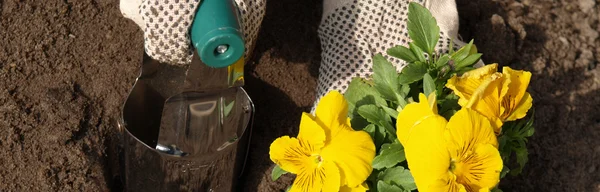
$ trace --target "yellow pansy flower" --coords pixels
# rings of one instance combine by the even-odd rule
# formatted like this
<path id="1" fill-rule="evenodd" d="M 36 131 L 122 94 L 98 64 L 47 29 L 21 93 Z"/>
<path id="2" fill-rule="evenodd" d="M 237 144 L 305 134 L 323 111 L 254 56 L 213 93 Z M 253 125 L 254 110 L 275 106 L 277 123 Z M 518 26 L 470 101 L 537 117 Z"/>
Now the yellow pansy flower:
<path id="1" fill-rule="evenodd" d="M 503 73 L 497 72 L 497 64 L 491 64 L 480 68 L 467 72 L 460 76 L 454 76 L 448 80 L 447 87 L 453 90 L 455 94 L 459 96 L 459 104 L 463 107 L 472 108 L 490 119 L 495 128 L 496 135 L 500 133 L 503 122 L 516 120 L 525 117 L 528 111 L 532 106 L 532 97 L 526 90 L 529 84 L 531 76 L 530 72 L 518 70 L 514 70 L 509 67 L 503 67 Z"/>
<path id="2" fill-rule="evenodd" d="M 369 134 L 363 131 L 356 131 L 351 128 L 349 119 L 347 102 L 339 92 L 331 91 L 321 99 L 316 109 L 315 116 L 306 113 L 302 114 L 299 130 L 297 138 L 286 136 L 277 139 L 270 145 L 270 159 L 284 170 L 297 175 L 290 191 L 340 191 L 340 189 L 348 191 L 367 191 L 363 183 L 372 171 L 372 162 L 375 155 L 375 146 Z"/>
<path id="3" fill-rule="evenodd" d="M 425 192 L 430 191 L 487 191 L 496 186 L 500 178 L 500 172 L 503 166 L 501 157 L 497 149 L 498 143 L 490 121 L 484 116 L 473 110 L 466 108 L 461 109 L 447 121 L 439 115 L 427 103 L 432 103 L 424 95 L 420 93 L 420 102 L 408 104 L 399 114 L 397 124 L 397 135 L 404 148 L 407 162 L 419 191 Z"/>

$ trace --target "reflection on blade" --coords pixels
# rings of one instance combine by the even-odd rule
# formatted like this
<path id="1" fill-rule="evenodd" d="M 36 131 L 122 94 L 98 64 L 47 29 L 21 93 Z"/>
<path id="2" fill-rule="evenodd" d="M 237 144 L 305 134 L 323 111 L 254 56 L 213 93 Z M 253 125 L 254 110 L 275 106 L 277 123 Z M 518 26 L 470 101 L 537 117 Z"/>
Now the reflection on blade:
<path id="1" fill-rule="evenodd" d="M 208 157 L 217 152 L 225 150 L 227 146 L 235 143 L 242 133 L 238 130 L 240 125 L 245 124 L 246 106 L 240 105 L 235 102 L 239 94 L 239 88 L 231 88 L 216 92 L 187 92 L 170 98 L 165 102 L 158 139 L 158 143 L 160 147 L 169 146 L 181 150 L 180 154 L 193 155 L 197 154 Z M 175 154 L 169 151 L 168 154 Z"/>

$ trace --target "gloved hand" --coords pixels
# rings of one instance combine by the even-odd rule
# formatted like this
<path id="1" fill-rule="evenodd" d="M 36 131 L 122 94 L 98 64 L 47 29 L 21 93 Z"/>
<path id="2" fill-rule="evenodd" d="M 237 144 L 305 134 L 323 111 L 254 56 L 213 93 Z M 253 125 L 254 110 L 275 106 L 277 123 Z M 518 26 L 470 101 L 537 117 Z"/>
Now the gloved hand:
<path id="1" fill-rule="evenodd" d="M 317 96 L 317 100 L 329 91 L 334 90 L 344 92 L 354 76 L 367 77 L 372 74 L 372 56 L 381 53 L 393 63 L 399 71 L 407 64 L 401 60 L 386 55 L 386 50 L 397 45 L 407 46 L 410 41 L 408 34 L 407 25 L 409 0 L 379 0 L 375 1 L 357 0 L 324 0 L 324 6 L 323 15 L 319 29 L 319 35 L 323 52 L 319 73 Z M 464 45 L 457 37 L 459 20 L 455 0 L 413 0 L 428 8 L 436 19 L 441 32 L 436 52 L 446 52 L 451 39 L 455 44 Z"/>
<path id="2" fill-rule="evenodd" d="M 189 33 L 196 10 L 201 0 L 170 0 L 166 1 L 158 0 L 120 0 L 120 8 L 123 15 L 132 20 L 144 31 L 144 45 L 146 53 L 151 57 L 159 61 L 172 64 L 187 64 L 191 62 L 193 52 Z M 266 0 L 235 0 L 241 13 L 241 25 L 244 37 L 246 49 L 246 56 L 251 53 L 256 40 L 259 27 L 265 14 Z"/>

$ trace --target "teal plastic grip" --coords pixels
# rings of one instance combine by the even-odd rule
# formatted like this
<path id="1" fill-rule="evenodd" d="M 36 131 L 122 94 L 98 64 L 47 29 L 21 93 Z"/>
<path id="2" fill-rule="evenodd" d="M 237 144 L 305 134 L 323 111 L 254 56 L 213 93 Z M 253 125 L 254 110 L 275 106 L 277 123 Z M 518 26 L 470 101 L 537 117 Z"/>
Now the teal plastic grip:
<path id="1" fill-rule="evenodd" d="M 211 67 L 218 68 L 230 66 L 243 57 L 245 49 L 244 42 L 240 28 L 240 24 L 238 18 L 238 10 L 233 0 L 202 0 L 197 10 L 191 29 L 191 40 L 203 63 Z"/>

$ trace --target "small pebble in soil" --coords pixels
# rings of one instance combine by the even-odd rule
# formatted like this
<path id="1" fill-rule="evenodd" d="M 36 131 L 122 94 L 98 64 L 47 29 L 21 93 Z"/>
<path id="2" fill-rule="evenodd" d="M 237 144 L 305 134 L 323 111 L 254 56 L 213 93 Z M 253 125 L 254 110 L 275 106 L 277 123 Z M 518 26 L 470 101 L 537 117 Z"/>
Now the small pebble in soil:
<path id="1" fill-rule="evenodd" d="M 596 3 L 594 0 L 579 0 L 578 3 L 580 8 L 584 13 L 588 13 L 595 7 Z"/>

